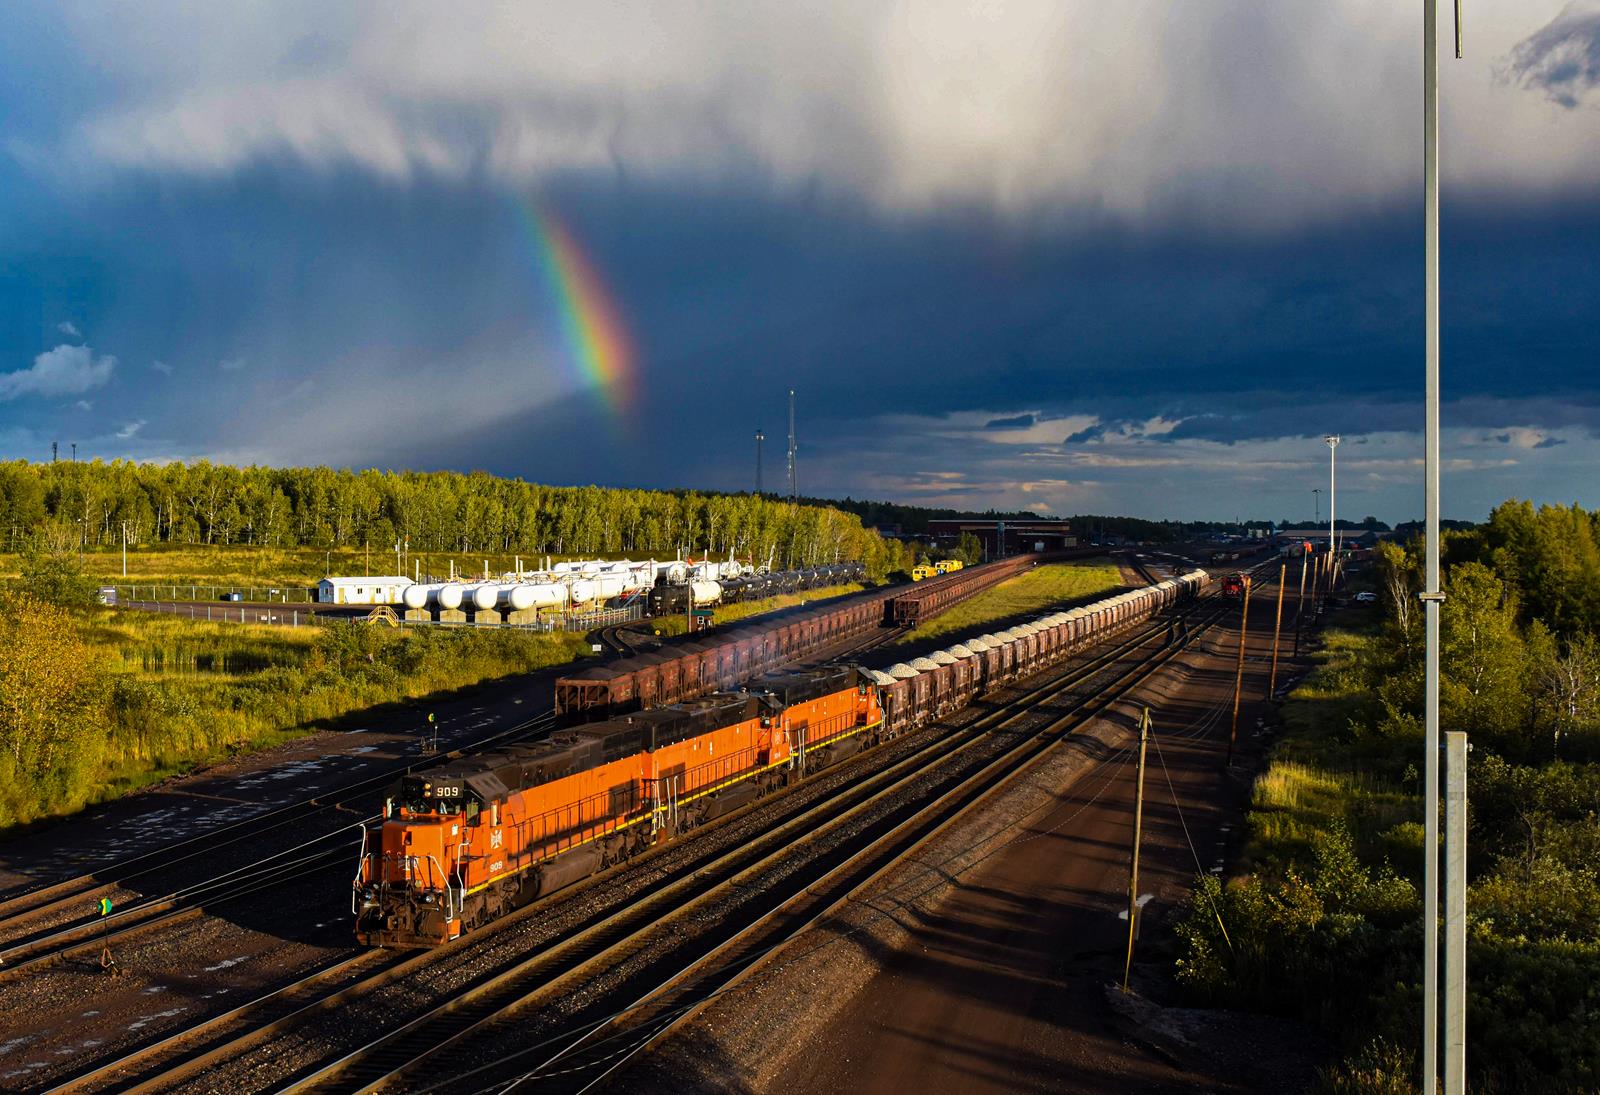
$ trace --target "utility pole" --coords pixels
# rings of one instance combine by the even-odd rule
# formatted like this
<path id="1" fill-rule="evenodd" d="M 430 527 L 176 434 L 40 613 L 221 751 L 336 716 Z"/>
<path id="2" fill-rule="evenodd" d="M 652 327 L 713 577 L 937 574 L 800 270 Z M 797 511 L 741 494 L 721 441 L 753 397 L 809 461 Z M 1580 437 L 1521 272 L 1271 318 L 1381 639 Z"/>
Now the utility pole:
<path id="1" fill-rule="evenodd" d="M 77 462 L 76 461 L 76 451 L 77 445 L 74 441 L 71 445 L 71 458 L 73 463 Z"/>
<path id="2" fill-rule="evenodd" d="M 1446 767 L 1445 824 L 1446 830 L 1445 907 L 1444 1095 L 1465 1095 L 1465 1001 L 1467 860 L 1467 734 L 1458 730 L 1446 733 Z"/>
<path id="3" fill-rule="evenodd" d="M 763 494 L 763 469 L 762 464 L 763 452 L 764 432 L 758 428 L 755 433 L 756 451 L 756 466 L 755 489 L 756 496 L 760 498 Z"/>
<path id="4" fill-rule="evenodd" d="M 122 577 L 127 578 L 127 521 L 121 522 L 122 532 Z"/>
<path id="5" fill-rule="evenodd" d="M 1295 618 L 1295 637 L 1294 656 L 1298 658 L 1300 651 L 1302 621 L 1307 575 L 1309 568 L 1310 556 L 1309 552 L 1302 552 L 1302 572 L 1300 578 L 1299 590 Z"/>
<path id="6" fill-rule="evenodd" d="M 52 441 L 51 445 L 52 453 L 52 464 L 56 463 L 58 459 L 59 441 Z"/>
<path id="7" fill-rule="evenodd" d="M 1423 42 L 1424 114 L 1425 422 L 1425 575 L 1422 595 L 1425 615 L 1425 707 L 1423 967 L 1423 1003 L 1422 1090 L 1430 1095 L 1436 1090 L 1438 1019 L 1439 755 L 1440 751 L 1439 696 L 1440 606 L 1444 597 L 1440 581 L 1440 412 L 1439 108 L 1438 65 L 1438 0 L 1424 0 Z M 1447 981 L 1464 989 L 1464 951 Z M 1461 57 L 1461 14 L 1456 0 L 1456 56 Z"/>
<path id="8" fill-rule="evenodd" d="M 1238 717 L 1240 709 L 1247 629 L 1248 609 L 1252 582 L 1247 574 L 1243 579 L 1243 588 L 1241 602 L 1241 621 L 1236 673 L 1236 682 L 1229 742 L 1226 760 L 1226 765 L 1231 766 L 1236 741 Z"/>
<path id="9" fill-rule="evenodd" d="M 1271 672 L 1267 697 L 1269 701 L 1275 694 L 1276 680 L 1279 652 L 1279 643 L 1281 632 L 1281 618 L 1282 614 L 1287 563 L 1280 564 L 1280 574 L 1278 586 Z"/>
<path id="10" fill-rule="evenodd" d="M 796 439 L 795 434 L 795 391 L 791 388 L 788 393 L 789 401 L 789 423 L 787 461 L 790 500 L 793 504 L 797 498 Z"/>
<path id="11" fill-rule="evenodd" d="M 1134 827 L 1130 866 L 1128 917 L 1129 924 L 1123 986 L 1124 993 L 1128 988 L 1139 912 L 1138 875 L 1140 848 L 1142 833 L 1142 813 L 1146 751 L 1151 722 L 1148 707 L 1144 707 L 1141 713 Z"/>

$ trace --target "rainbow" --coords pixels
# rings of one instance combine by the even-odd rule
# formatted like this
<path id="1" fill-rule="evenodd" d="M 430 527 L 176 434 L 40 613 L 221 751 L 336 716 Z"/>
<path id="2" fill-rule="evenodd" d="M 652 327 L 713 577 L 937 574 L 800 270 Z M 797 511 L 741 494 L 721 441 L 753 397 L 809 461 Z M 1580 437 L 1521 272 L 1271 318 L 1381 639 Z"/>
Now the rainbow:
<path id="1" fill-rule="evenodd" d="M 564 339 L 577 376 L 584 385 L 597 391 L 615 418 L 625 420 L 631 416 L 636 390 L 635 360 L 632 345 L 612 297 L 594 265 L 568 227 L 549 206 L 533 200 L 518 204 L 521 220 L 533 243 L 542 277 L 558 311 Z"/>

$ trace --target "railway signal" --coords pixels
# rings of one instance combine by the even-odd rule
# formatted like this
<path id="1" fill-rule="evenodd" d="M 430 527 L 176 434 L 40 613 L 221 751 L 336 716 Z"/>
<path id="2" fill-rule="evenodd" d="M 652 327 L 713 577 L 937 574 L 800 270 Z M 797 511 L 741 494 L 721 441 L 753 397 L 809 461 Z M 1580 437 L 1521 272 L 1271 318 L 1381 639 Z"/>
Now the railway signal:
<path id="1" fill-rule="evenodd" d="M 109 973 L 114 976 L 119 973 L 120 969 L 111 951 L 106 931 L 106 920 L 115 908 L 110 898 L 102 897 L 97 904 L 97 909 L 102 925 L 102 949 L 100 957 L 100 965 L 103 972 Z"/>

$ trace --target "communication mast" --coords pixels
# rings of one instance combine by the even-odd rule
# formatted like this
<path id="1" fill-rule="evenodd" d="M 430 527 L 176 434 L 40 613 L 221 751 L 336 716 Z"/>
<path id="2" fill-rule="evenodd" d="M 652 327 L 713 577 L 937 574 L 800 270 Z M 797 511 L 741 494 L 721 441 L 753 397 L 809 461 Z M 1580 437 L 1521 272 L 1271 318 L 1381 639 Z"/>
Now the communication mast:
<path id="1" fill-rule="evenodd" d="M 762 496 L 763 492 L 762 457 L 762 448 L 764 440 L 764 432 L 758 428 L 755 433 L 756 449 L 756 464 L 755 493 L 758 498 Z"/>
<path id="2" fill-rule="evenodd" d="M 796 444 L 795 435 L 795 391 L 791 388 L 788 393 L 789 399 L 789 424 L 787 458 L 787 465 L 789 484 L 789 493 L 791 504 L 797 500 Z"/>

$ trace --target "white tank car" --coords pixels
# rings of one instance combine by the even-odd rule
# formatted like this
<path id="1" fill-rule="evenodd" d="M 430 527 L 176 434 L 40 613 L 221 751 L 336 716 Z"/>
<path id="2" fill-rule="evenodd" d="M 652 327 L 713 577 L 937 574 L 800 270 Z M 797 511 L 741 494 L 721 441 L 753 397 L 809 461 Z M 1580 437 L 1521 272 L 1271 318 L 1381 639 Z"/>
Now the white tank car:
<path id="1" fill-rule="evenodd" d="M 692 598 L 694 605 L 707 605 L 716 603 L 721 597 L 722 587 L 718 582 L 712 581 L 698 580 L 689 584 Z"/>

